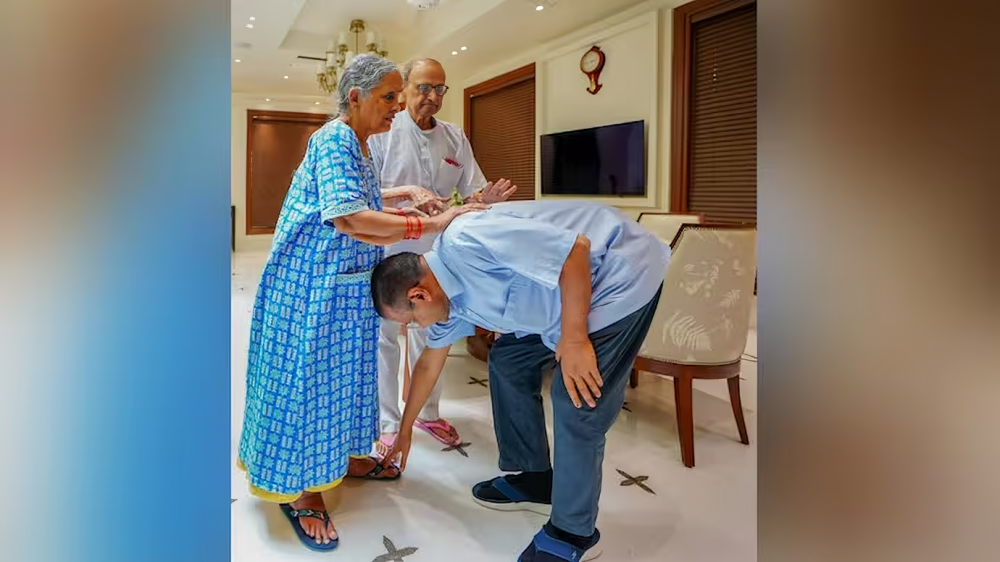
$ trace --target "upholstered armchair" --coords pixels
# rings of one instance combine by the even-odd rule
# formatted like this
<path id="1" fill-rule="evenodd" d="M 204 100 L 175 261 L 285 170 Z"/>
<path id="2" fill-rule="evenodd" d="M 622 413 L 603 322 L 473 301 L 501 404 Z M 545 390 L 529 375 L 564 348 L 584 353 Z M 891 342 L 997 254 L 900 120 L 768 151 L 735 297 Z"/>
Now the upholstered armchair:
<path id="1" fill-rule="evenodd" d="M 693 379 L 726 379 L 741 443 L 749 443 L 740 397 L 739 380 L 741 361 L 747 342 L 753 304 L 757 262 L 756 253 L 756 230 L 755 226 L 701 225 L 684 224 L 676 236 L 662 291 L 650 330 L 641 348 L 632 373 L 632 387 L 637 385 L 639 371 L 672 377 L 683 464 L 688 467 L 694 467 Z"/>
<path id="2" fill-rule="evenodd" d="M 703 214 L 694 213 L 647 212 L 642 212 L 638 218 L 638 222 L 645 228 L 657 236 L 665 244 L 671 244 L 679 231 L 684 224 L 700 224 L 705 222 Z"/>

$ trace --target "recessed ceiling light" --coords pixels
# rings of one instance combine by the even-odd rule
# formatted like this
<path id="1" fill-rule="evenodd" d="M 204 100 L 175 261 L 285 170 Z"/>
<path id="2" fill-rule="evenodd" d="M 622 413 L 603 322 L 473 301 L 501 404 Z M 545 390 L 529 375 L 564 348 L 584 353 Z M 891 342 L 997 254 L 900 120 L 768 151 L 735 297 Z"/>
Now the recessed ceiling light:
<path id="1" fill-rule="evenodd" d="M 315 105 L 320 105 L 321 102 L 317 101 L 313 103 L 315 103 Z"/>
<path id="2" fill-rule="evenodd" d="M 236 63 L 240 63 L 241 61 L 241 59 L 235 59 L 235 60 Z"/>
<path id="3" fill-rule="evenodd" d="M 249 16 L 249 21 L 255 21 L 256 18 L 252 16 L 250 18 Z"/>
<path id="4" fill-rule="evenodd" d="M 253 29 L 254 27 L 254 25 L 252 24 L 246 24 L 245 28 Z"/>
<path id="5" fill-rule="evenodd" d="M 462 46 L 461 49 L 462 51 L 466 51 L 467 49 L 467 47 L 466 46 Z"/>
<path id="6" fill-rule="evenodd" d="M 265 98 L 265 99 L 266 102 L 270 102 L 271 100 L 271 98 Z"/>
<path id="7" fill-rule="evenodd" d="M 536 11 L 541 11 L 545 8 L 544 7 L 543 5 L 539 5 L 537 6 L 536 7 Z"/>
<path id="8" fill-rule="evenodd" d="M 289 76 L 286 75 L 282 77 L 287 80 L 288 78 L 289 80 Z"/>
<path id="9" fill-rule="evenodd" d="M 452 51 L 452 55 L 456 55 L 459 53 L 456 51 Z"/>

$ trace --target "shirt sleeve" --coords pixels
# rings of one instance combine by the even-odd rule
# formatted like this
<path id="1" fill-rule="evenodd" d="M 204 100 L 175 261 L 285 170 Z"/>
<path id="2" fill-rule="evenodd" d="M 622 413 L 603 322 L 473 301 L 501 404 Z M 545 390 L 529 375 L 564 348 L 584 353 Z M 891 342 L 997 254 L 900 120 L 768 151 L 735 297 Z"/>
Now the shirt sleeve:
<path id="1" fill-rule="evenodd" d="M 487 181 L 476 160 L 470 143 L 463 131 L 462 135 L 463 151 L 466 156 L 466 162 L 462 162 L 464 168 L 462 176 L 458 184 L 457 188 L 462 198 L 465 199 L 469 197 L 476 191 L 485 187 L 487 183 Z"/>
<path id="2" fill-rule="evenodd" d="M 337 127 L 332 134 L 311 137 L 308 149 L 315 154 L 315 177 L 317 183 L 322 222 L 327 223 L 338 217 L 345 216 L 369 209 L 370 194 L 366 193 L 363 166 L 359 148 L 353 135 L 349 139 L 343 128 Z"/>
<path id="3" fill-rule="evenodd" d="M 559 278 L 566 260 L 575 243 L 578 233 L 542 221 L 507 215 L 489 215 L 490 211 L 484 211 L 482 216 L 474 216 L 462 221 L 459 228 L 452 227 L 445 231 L 445 237 L 440 246 L 440 251 L 449 264 L 458 267 L 472 267 L 484 272 L 508 270 L 550 289 L 558 288 Z"/>
<path id="4" fill-rule="evenodd" d="M 428 334 L 427 347 L 435 349 L 446 347 L 464 338 L 475 335 L 475 326 L 465 320 L 456 317 L 452 317 L 446 322 L 432 325 L 428 330 Z"/>

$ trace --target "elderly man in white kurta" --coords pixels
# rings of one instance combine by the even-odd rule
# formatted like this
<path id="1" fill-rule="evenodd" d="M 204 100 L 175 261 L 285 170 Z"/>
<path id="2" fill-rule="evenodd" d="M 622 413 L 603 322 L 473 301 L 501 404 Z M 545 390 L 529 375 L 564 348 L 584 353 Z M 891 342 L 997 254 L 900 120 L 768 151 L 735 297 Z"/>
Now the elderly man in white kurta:
<path id="1" fill-rule="evenodd" d="M 368 145 L 375 168 L 379 170 L 382 189 L 402 185 L 418 185 L 434 192 L 443 199 L 452 197 L 456 189 L 463 200 L 490 203 L 505 201 L 517 189 L 506 180 L 488 183 L 474 157 L 470 143 L 460 127 L 434 118 L 448 89 L 445 72 L 440 63 L 432 59 L 414 59 L 402 64 L 401 72 L 404 83 L 403 100 L 406 110 L 396 114 L 389 132 L 371 136 Z M 378 378 L 380 405 L 381 444 L 391 447 L 399 428 L 401 418 L 399 373 L 401 352 L 398 340 L 400 324 L 382 319 L 378 348 Z M 457 430 L 438 414 L 442 383 L 440 379 L 414 424 L 447 445 L 457 445 L 462 441 Z M 424 236 L 419 239 L 403 241 L 385 248 L 386 256 L 407 252 L 422 254 L 431 249 L 436 236 Z M 410 371 L 426 346 L 427 337 L 426 328 L 408 328 L 409 367 Z"/>

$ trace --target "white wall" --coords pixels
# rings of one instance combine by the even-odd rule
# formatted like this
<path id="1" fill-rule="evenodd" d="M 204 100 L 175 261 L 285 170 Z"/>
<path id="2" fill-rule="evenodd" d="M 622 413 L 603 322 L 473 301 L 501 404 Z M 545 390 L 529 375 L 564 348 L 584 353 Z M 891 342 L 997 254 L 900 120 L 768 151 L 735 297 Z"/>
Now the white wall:
<path id="1" fill-rule="evenodd" d="M 536 63 L 536 130 L 538 135 L 639 120 L 645 121 L 647 128 L 647 197 L 629 199 L 626 204 L 621 198 L 587 198 L 617 205 L 656 207 L 660 192 L 658 180 L 658 144 L 659 54 L 656 48 L 658 37 L 658 18 L 655 11 L 631 20 L 599 31 L 586 37 L 569 41 L 563 47 L 552 52 Z M 596 95 L 588 92 L 589 81 L 580 69 L 581 56 L 596 44 L 606 55 L 606 64 L 599 80 L 602 86 Z M 536 158 L 536 197 L 541 198 L 540 157 L 540 151 Z"/>
<path id="2" fill-rule="evenodd" d="M 271 247 L 272 235 L 246 235 L 246 171 L 247 131 L 247 111 L 252 109 L 317 113 L 331 113 L 332 107 L 324 96 L 300 96 L 274 95 L 270 103 L 264 100 L 273 96 L 258 94 L 232 94 L 232 168 L 231 172 L 232 204 L 236 206 L 236 251 L 267 251 Z"/>

